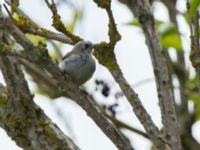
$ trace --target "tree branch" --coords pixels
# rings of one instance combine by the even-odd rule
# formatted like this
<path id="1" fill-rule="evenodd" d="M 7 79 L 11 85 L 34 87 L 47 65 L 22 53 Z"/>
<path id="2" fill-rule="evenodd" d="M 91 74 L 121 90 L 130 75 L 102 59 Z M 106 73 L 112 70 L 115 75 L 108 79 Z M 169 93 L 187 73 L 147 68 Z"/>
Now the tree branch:
<path id="1" fill-rule="evenodd" d="M 7 85 L 7 89 L 0 87 L 0 103 L 2 104 L 0 107 L 0 126 L 5 129 L 9 136 L 21 147 L 25 149 L 37 149 L 39 150 L 52 148 L 53 149 L 60 149 L 79 150 L 78 146 L 76 146 L 70 138 L 63 134 L 57 126 L 51 122 L 51 121 L 43 112 L 33 101 L 33 97 L 29 90 L 23 74 L 19 66 L 15 60 L 6 56 L 0 56 L 0 67 Z"/>
<path id="2" fill-rule="evenodd" d="M 50 0 L 45 0 L 45 1 L 47 5 L 51 11 L 53 16 L 52 15 L 53 21 L 53 25 L 55 28 L 56 29 L 67 36 L 68 37 L 72 40 L 73 44 L 77 43 L 78 41 L 83 40 L 80 37 L 69 32 L 65 27 L 61 20 L 61 18 L 57 11 L 56 4 L 55 5 L 54 0 L 51 0 L 51 4 L 49 1 Z"/>
<path id="3" fill-rule="evenodd" d="M 169 148 L 167 144 L 162 138 L 161 134 L 156 126 L 153 122 L 150 116 L 145 109 L 142 104 L 141 101 L 136 93 L 132 90 L 131 86 L 127 83 L 120 69 L 115 56 L 114 51 L 115 44 L 119 41 L 121 37 L 118 31 L 117 30 L 115 22 L 112 14 L 111 7 L 111 0 L 106 1 L 102 0 L 94 0 L 95 3 L 100 7 L 106 10 L 109 18 L 109 29 L 108 33 L 109 33 L 110 42 L 109 43 L 103 42 L 95 46 L 95 50 L 94 54 L 95 56 L 101 64 L 105 66 L 111 73 L 113 77 L 119 85 L 121 89 L 131 105 L 135 114 L 141 123 L 144 127 L 146 131 L 148 136 L 156 146 L 158 149 L 162 150 L 167 149 Z"/>
<path id="4" fill-rule="evenodd" d="M 36 35 L 38 35 L 44 37 L 48 39 L 55 40 L 63 43 L 72 44 L 72 40 L 65 35 L 57 33 L 41 28 L 35 28 L 37 29 L 32 28 L 28 27 L 30 28 L 21 27 L 19 28 L 23 30 L 22 31 L 26 33 L 30 33 Z"/>
<path id="5" fill-rule="evenodd" d="M 125 123 L 119 120 L 114 117 L 107 114 L 104 114 L 119 128 L 123 128 L 131 131 L 135 133 L 144 137 L 145 138 L 149 139 L 148 135 L 145 133 L 133 127 L 132 127 Z"/>
<path id="6" fill-rule="evenodd" d="M 190 39 L 191 37 L 191 47 L 190 56 L 190 60 L 197 73 L 198 77 L 199 75 L 199 81 L 200 79 L 200 58 L 199 60 L 200 56 L 200 52 L 199 35 L 199 17 L 200 19 L 199 11 L 196 11 L 195 14 L 193 22 L 190 17 L 190 14 L 189 17 L 190 22 L 191 20 L 190 25 L 191 31 L 190 35 L 191 33 Z M 188 4 L 189 6 L 189 3 Z M 189 13 L 189 10 L 188 11 Z"/>
<path id="7" fill-rule="evenodd" d="M 12 12 L 11 14 L 6 5 L 4 5 L 5 8 L 10 17 L 15 21 L 17 26 L 25 33 L 28 33 L 41 36 L 50 40 L 55 40 L 60 42 L 69 44 L 73 44 L 72 40 L 67 36 L 63 34 L 56 33 L 52 31 L 48 30 L 44 28 L 39 27 L 35 22 L 28 17 L 26 15 L 23 11 L 18 8 L 19 2 L 20 1 L 14 1 L 10 3 L 8 1 L 7 3 L 11 8 Z M 12 15 L 13 11 L 14 12 L 18 15 L 18 19 L 13 18 Z"/>
<path id="8" fill-rule="evenodd" d="M 180 135 L 175 109 L 174 102 L 174 98 L 172 90 L 170 84 L 169 80 L 170 78 L 169 76 L 167 64 L 160 44 L 159 39 L 154 26 L 154 20 L 149 3 L 147 2 L 149 1 L 141 0 L 133 0 L 135 1 L 127 0 L 118 0 L 128 6 L 129 8 L 132 12 L 139 20 L 141 24 L 146 38 L 146 42 L 148 46 L 154 70 L 158 94 L 162 117 L 162 121 L 164 128 L 165 137 L 171 146 L 172 149 L 177 150 L 181 150 L 182 148 L 181 144 Z"/>
<path id="9" fill-rule="evenodd" d="M 95 122 L 102 130 L 112 141 L 120 150 L 132 150 L 132 147 L 120 132 L 113 124 L 108 121 L 106 117 L 102 114 L 100 110 L 97 106 L 95 102 L 89 97 L 87 93 L 82 90 L 75 84 L 69 79 L 69 77 L 60 70 L 57 65 L 52 63 L 48 55 L 46 47 L 42 44 L 37 47 L 34 47 L 33 45 L 13 23 L 12 21 L 7 18 L 5 22 L 4 27 L 6 27 L 6 30 L 11 33 L 11 34 L 15 39 L 17 41 L 23 46 L 25 51 L 23 53 L 26 59 L 39 65 L 43 68 L 47 70 L 49 72 L 62 88 L 57 90 L 61 90 L 62 93 L 73 98 L 73 100 L 79 104 Z M 31 43 L 27 45 L 26 43 Z"/>

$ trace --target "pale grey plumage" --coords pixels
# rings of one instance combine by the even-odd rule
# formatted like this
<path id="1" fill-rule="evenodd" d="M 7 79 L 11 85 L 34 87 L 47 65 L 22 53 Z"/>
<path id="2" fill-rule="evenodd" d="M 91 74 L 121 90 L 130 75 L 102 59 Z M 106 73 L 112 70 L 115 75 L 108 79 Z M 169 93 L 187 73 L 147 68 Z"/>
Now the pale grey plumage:
<path id="1" fill-rule="evenodd" d="M 63 58 L 62 62 L 59 65 L 59 67 L 63 70 L 70 76 L 73 81 L 79 85 L 83 84 L 84 83 L 91 78 L 96 68 L 95 61 L 92 57 L 91 53 L 93 48 L 93 46 L 91 42 L 87 41 L 79 41 L 74 47 L 71 52 L 67 53 Z"/>

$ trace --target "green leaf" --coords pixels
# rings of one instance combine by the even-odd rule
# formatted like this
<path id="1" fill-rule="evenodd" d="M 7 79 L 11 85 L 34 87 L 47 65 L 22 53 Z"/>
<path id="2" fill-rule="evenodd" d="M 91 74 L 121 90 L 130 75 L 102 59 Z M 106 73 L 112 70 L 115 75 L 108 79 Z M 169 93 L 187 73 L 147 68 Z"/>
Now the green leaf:
<path id="1" fill-rule="evenodd" d="M 57 51 L 54 51 L 50 53 L 51 59 L 55 62 L 58 60 L 59 56 Z"/>
<path id="2" fill-rule="evenodd" d="M 200 4 L 200 0 L 191 0 L 190 7 L 190 16 L 192 19 L 194 15 L 196 10 L 197 10 Z"/>
<path id="3" fill-rule="evenodd" d="M 26 37 L 30 40 L 31 40 L 34 45 L 37 46 L 39 42 L 45 43 L 46 41 L 46 39 L 42 37 L 37 35 L 27 34 L 26 33 Z"/>
<path id="4" fill-rule="evenodd" d="M 77 23 L 80 19 L 82 15 L 82 12 L 79 10 L 75 10 L 77 11 L 74 11 L 73 17 L 71 22 L 66 24 L 66 26 L 69 32 L 70 31 L 72 34 L 74 31 L 75 27 Z"/>
<path id="5" fill-rule="evenodd" d="M 159 33 L 160 37 L 161 44 L 163 48 L 167 49 L 171 47 L 175 48 L 177 50 L 182 50 L 182 45 L 181 40 L 176 27 L 172 23 L 168 23 L 167 21 L 167 23 L 160 20 L 156 20 L 155 22 L 155 26 Z M 131 21 L 125 24 L 128 25 L 133 26 L 141 28 L 141 24 L 136 20 L 132 20 L 134 21 Z"/>
<path id="6" fill-rule="evenodd" d="M 197 88 L 198 88 L 199 84 L 199 77 L 200 76 L 196 75 L 193 77 L 188 81 L 187 82 L 187 87 L 190 89 L 188 90 L 193 90 Z"/>
<path id="7" fill-rule="evenodd" d="M 187 10 L 182 13 L 181 14 L 184 18 L 187 24 L 189 24 L 188 15 Z"/>
<path id="8" fill-rule="evenodd" d="M 141 24 L 137 21 L 139 20 L 134 20 L 132 21 L 131 21 L 127 23 L 124 24 L 127 25 L 138 27 L 141 27 Z M 155 23 L 156 28 L 159 28 L 164 22 L 160 20 L 156 20 Z"/>
<path id="9" fill-rule="evenodd" d="M 141 24 L 137 21 L 139 20 L 134 20 L 132 21 L 131 21 L 127 23 L 124 24 L 127 25 L 138 27 L 141 27 Z"/>
<path id="10" fill-rule="evenodd" d="M 177 34 L 172 34 L 165 36 L 160 39 L 162 47 L 166 49 L 172 47 L 176 49 L 177 50 L 181 50 L 182 48 L 181 42 L 179 36 L 178 38 Z"/>
<path id="11" fill-rule="evenodd" d="M 200 100 L 199 85 L 199 77 L 196 73 L 196 75 L 192 77 L 188 82 L 187 80 L 187 86 L 189 93 L 188 91 L 189 95 L 189 99 L 193 101 L 195 105 L 195 109 L 194 107 L 195 111 L 196 119 L 199 120 L 200 120 Z"/>
<path id="12" fill-rule="evenodd" d="M 169 23 L 165 23 L 165 25 L 163 22 L 162 26 L 161 24 L 159 30 L 160 40 L 162 47 L 166 49 L 172 47 L 176 49 L 177 50 L 182 50 L 182 45 L 181 40 L 178 34 L 178 32 L 176 28 L 173 24 Z"/>
<path id="13" fill-rule="evenodd" d="M 200 120 L 200 94 L 197 92 L 191 92 L 189 98 L 194 102 L 195 106 L 195 114 L 196 120 Z"/>

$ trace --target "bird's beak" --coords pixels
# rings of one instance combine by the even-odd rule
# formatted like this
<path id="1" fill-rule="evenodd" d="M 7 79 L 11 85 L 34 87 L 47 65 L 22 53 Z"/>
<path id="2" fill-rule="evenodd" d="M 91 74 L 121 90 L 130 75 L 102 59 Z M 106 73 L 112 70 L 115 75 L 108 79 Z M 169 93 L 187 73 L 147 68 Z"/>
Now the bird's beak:
<path id="1" fill-rule="evenodd" d="M 91 49 L 94 49 L 95 47 L 95 45 L 93 43 L 91 46 Z"/>
<path id="2" fill-rule="evenodd" d="M 91 53 L 95 52 L 94 51 L 95 45 L 93 43 L 91 46 Z"/>

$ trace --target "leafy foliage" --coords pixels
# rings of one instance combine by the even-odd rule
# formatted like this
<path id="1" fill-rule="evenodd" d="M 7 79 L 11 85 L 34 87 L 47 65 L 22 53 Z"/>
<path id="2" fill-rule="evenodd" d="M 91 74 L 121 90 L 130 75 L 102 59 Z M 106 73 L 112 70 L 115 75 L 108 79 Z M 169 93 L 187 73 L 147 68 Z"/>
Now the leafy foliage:
<path id="1" fill-rule="evenodd" d="M 193 101 L 195 105 L 194 112 L 195 110 L 195 115 L 197 120 L 200 120 L 200 98 L 199 87 L 198 89 L 199 85 L 199 80 L 197 75 L 195 76 L 191 79 L 189 80 L 187 84 L 189 91 L 189 99 Z"/>
<path id="2" fill-rule="evenodd" d="M 179 51 L 180 50 L 182 50 L 182 47 L 181 40 L 176 27 L 172 23 L 166 22 L 164 22 L 160 20 L 156 20 L 155 22 L 155 26 L 158 31 L 160 39 L 161 44 L 164 49 L 168 49 L 168 48 L 172 47 Z M 141 28 L 141 24 L 136 20 L 132 20 L 134 21 L 131 21 L 125 24 L 128 25 Z"/>
<path id="3" fill-rule="evenodd" d="M 160 37 L 160 41 L 163 47 L 164 48 L 166 49 L 172 47 L 176 49 L 177 50 L 181 50 L 182 48 L 181 40 L 178 34 L 177 28 L 175 27 L 176 26 L 170 23 L 162 23 L 164 24 L 160 25 L 159 32 Z"/>
<path id="4" fill-rule="evenodd" d="M 200 0 L 191 0 L 190 7 L 190 16 L 192 19 L 194 15 L 196 10 L 199 8 L 200 4 Z"/>

